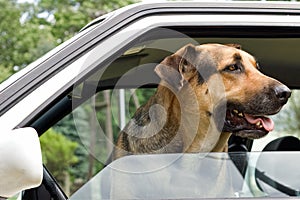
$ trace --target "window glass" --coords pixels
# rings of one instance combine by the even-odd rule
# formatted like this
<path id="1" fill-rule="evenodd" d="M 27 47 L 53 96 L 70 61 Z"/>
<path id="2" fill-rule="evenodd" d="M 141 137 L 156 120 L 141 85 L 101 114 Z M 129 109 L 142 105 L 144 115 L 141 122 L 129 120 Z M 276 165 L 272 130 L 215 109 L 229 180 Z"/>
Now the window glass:
<path id="1" fill-rule="evenodd" d="M 121 124 L 126 124 L 140 105 L 144 104 L 154 92 L 155 88 L 141 88 L 139 89 L 124 89 L 122 92 L 118 89 L 101 91 L 94 95 L 84 103 L 78 107 L 71 113 L 65 117 L 43 134 L 40 138 L 43 155 L 43 162 L 61 186 L 68 196 L 79 188 L 103 168 L 112 150 L 113 144 L 120 131 Z M 120 111 L 124 109 L 124 114 Z M 121 119 L 126 121 L 121 123 Z"/>
<path id="2" fill-rule="evenodd" d="M 172 154 L 137 155 L 129 156 L 117 160 L 103 170 L 99 173 L 72 196 L 70 198 L 71 200 L 84 199 L 91 199 L 95 200 L 106 199 L 211 199 L 234 199 L 238 198 L 245 199 L 257 199 L 272 199 L 277 198 L 284 199 L 290 196 L 299 196 L 297 189 L 299 185 L 298 179 L 294 177 L 300 175 L 298 168 L 299 164 L 299 152 L 295 153 L 289 152 L 252 152 L 244 154 L 247 162 L 249 163 L 247 173 L 243 176 L 226 153 Z M 284 165 L 279 168 L 277 164 L 294 162 L 294 165 Z M 241 159 L 241 154 L 234 154 L 234 158 Z M 290 170 L 294 173 L 285 173 Z"/>

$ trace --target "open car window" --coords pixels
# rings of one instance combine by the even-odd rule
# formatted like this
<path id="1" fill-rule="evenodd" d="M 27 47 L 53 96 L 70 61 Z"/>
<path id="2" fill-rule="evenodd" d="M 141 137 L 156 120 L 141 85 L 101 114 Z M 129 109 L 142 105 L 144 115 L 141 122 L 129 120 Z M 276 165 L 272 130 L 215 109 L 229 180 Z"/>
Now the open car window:
<path id="1" fill-rule="evenodd" d="M 117 52 L 114 56 L 104 63 L 100 59 L 92 63 L 87 61 L 84 68 L 94 68 L 84 76 L 80 75 L 76 84 L 56 101 L 54 106 L 38 121 L 33 124 L 42 134 L 40 138 L 43 152 L 44 164 L 53 175 L 68 196 L 72 199 L 95 199 L 118 198 L 123 194 L 129 199 L 134 198 L 169 199 L 239 197 L 274 197 L 297 196 L 299 175 L 295 167 L 298 163 L 290 161 L 299 157 L 299 153 L 247 153 L 247 151 L 262 151 L 269 143 L 275 139 L 287 136 L 299 137 L 299 118 L 298 114 L 299 94 L 298 89 L 300 85 L 299 78 L 300 72 L 297 68 L 300 62 L 297 56 L 300 46 L 300 37 L 287 38 L 287 35 L 279 34 L 269 38 L 255 32 L 253 27 L 233 35 L 231 30 L 214 27 L 208 37 L 207 32 L 189 27 L 184 30 L 176 28 L 152 30 Z M 291 104 L 287 104 L 279 115 L 274 116 L 275 130 L 266 137 L 256 141 L 243 139 L 235 139 L 244 149 L 235 153 L 228 154 L 222 153 L 197 154 L 185 155 L 180 154 L 139 156 L 128 156 L 115 161 L 106 166 L 119 133 L 130 120 L 138 108 L 147 102 L 155 92 L 160 80 L 154 69 L 165 57 L 170 55 L 189 42 L 195 45 L 210 43 L 239 43 L 244 50 L 253 54 L 260 64 L 262 72 L 281 81 L 294 89 Z M 287 194 L 286 189 L 274 188 L 274 184 L 261 180 L 264 174 L 275 183 L 279 183 L 293 192 Z M 296 173 L 284 176 L 282 171 L 278 172 L 274 169 L 275 163 L 286 163 L 284 170 Z M 261 162 L 263 156 L 265 161 L 272 157 L 272 162 Z M 206 193 L 212 186 L 216 191 Z M 235 148 L 236 142 L 228 146 Z M 146 170 L 141 173 L 134 170 Z M 295 149 L 299 148 L 296 141 Z M 52 126 L 47 125 L 41 122 L 46 122 Z M 154 171 L 149 174 L 147 170 Z M 227 185 L 227 179 L 231 184 Z M 246 34 L 251 30 L 251 34 Z M 204 168 L 208 170 L 199 170 Z"/>

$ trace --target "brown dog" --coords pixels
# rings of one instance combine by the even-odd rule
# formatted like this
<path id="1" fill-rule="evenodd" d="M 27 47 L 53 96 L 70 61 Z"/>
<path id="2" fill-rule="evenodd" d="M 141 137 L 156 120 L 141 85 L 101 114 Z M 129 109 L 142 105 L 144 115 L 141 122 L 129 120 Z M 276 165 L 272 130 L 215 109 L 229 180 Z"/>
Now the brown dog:
<path id="1" fill-rule="evenodd" d="M 259 67 L 254 57 L 240 49 L 240 45 L 207 44 L 196 46 L 190 44 L 183 47 L 172 55 L 165 58 L 155 69 L 161 80 L 156 92 L 147 103 L 138 109 L 131 120 L 120 134 L 112 155 L 112 160 L 131 154 L 165 153 L 227 151 L 227 143 L 231 134 L 253 139 L 262 137 L 274 128 L 274 122 L 266 116 L 277 113 L 287 101 L 290 96 L 291 92 L 287 87 L 278 81 L 263 74 L 259 71 Z"/>

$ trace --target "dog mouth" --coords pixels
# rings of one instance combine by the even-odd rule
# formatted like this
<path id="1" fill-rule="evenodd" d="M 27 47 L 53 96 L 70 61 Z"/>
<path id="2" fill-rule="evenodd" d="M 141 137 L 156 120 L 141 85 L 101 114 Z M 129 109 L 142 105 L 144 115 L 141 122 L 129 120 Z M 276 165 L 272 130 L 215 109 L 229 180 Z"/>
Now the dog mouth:
<path id="1" fill-rule="evenodd" d="M 244 110 L 233 107 L 229 107 L 226 111 L 226 115 L 225 122 L 223 128 L 223 132 L 230 132 L 237 136 L 244 137 L 252 139 L 255 139 L 260 138 L 266 135 L 271 131 L 274 129 L 274 121 L 265 115 L 261 114 L 255 115 L 257 114 L 250 114 L 245 111 L 242 111 Z"/>

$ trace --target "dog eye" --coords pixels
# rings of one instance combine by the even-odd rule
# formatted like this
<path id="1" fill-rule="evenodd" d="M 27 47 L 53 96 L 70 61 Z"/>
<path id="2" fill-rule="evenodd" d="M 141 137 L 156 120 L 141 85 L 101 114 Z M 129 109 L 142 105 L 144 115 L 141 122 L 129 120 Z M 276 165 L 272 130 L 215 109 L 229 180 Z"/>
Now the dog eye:
<path id="1" fill-rule="evenodd" d="M 237 71 L 241 71 L 241 68 L 239 64 L 234 64 L 227 66 L 225 69 L 225 71 L 232 71 L 230 72 Z"/>

